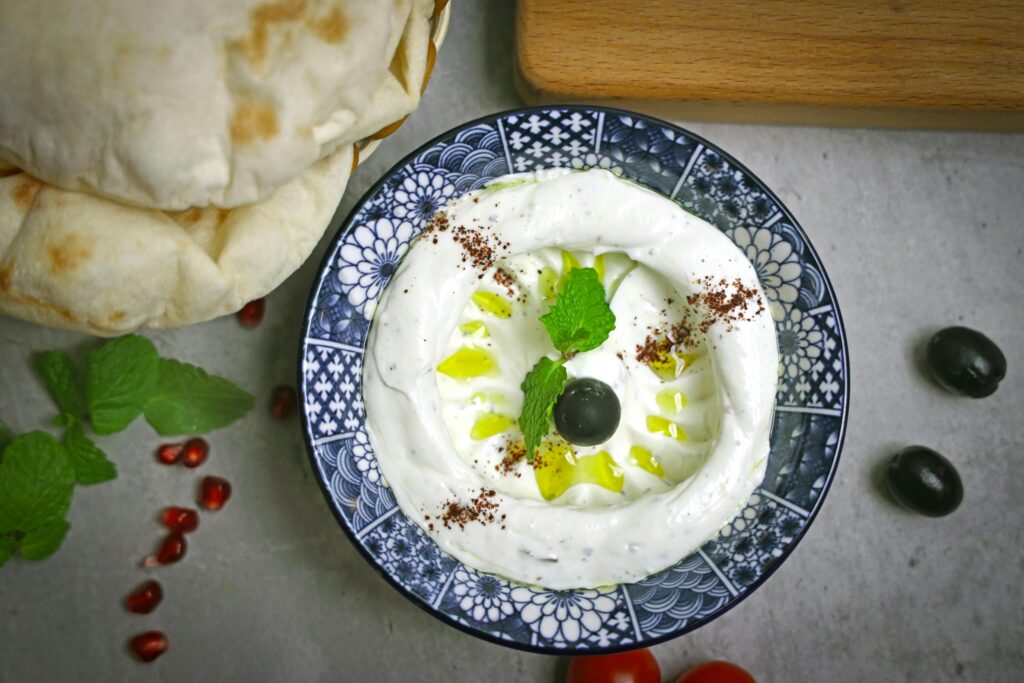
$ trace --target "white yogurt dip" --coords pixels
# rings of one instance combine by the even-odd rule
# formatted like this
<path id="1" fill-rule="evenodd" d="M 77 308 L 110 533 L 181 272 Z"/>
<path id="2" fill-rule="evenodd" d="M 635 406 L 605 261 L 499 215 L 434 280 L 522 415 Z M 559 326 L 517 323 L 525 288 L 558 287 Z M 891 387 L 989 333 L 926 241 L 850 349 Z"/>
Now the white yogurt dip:
<path id="1" fill-rule="evenodd" d="M 774 328 L 752 264 L 722 233 L 662 196 L 600 170 L 580 172 L 553 170 L 502 178 L 487 189 L 461 197 L 446 208 L 448 230 L 421 236 L 409 251 L 377 306 L 366 351 L 364 385 L 368 431 L 380 468 L 403 512 L 434 538 L 445 551 L 478 570 L 553 589 L 592 587 L 635 581 L 670 566 L 700 546 L 732 518 L 762 480 L 768 452 L 778 365 Z M 540 356 L 556 354 L 538 317 L 551 306 L 552 286 L 573 264 L 599 270 L 617 326 L 603 346 L 567 361 L 568 376 L 597 378 L 612 386 L 623 408 L 619 427 L 607 443 L 571 449 L 570 466 L 589 473 L 573 482 L 507 454 L 523 438 L 514 422 L 522 407 L 521 381 Z M 707 323 L 674 349 L 670 368 L 640 361 L 639 347 L 685 318 L 695 330 L 703 316 Z M 706 317 L 699 304 L 709 282 L 722 292 L 753 291 L 747 315 L 728 319 Z M 494 511 L 484 520 L 445 524 L 438 518 L 452 502 L 467 506 L 485 490 Z M 570 447 L 552 434 L 538 461 L 550 463 Z M 479 236 L 486 258 L 467 257 L 466 241 Z"/>

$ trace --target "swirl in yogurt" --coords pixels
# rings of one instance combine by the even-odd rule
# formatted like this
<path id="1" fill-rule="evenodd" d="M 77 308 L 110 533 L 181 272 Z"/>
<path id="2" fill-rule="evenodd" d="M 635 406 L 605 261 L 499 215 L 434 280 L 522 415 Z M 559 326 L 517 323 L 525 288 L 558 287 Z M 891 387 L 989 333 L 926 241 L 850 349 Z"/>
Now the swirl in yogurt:
<path id="1" fill-rule="evenodd" d="M 684 558 L 731 519 L 761 481 L 768 453 L 778 362 L 774 328 L 752 264 L 720 231 L 661 196 L 600 169 L 582 172 L 550 171 L 512 176 L 455 200 L 444 211 L 445 229 L 421 236 L 403 261 L 377 307 L 367 349 L 364 378 L 368 430 L 381 470 L 402 510 L 454 557 L 479 570 L 553 589 L 592 587 L 639 580 Z M 550 307 L 560 282 L 573 267 L 592 267 L 599 272 L 617 327 L 600 347 L 567 361 L 568 376 L 597 378 L 612 387 L 623 408 L 620 425 L 608 441 L 592 447 L 573 446 L 551 433 L 533 464 L 518 456 L 522 437 L 516 424 L 523 398 L 520 383 L 538 358 L 554 351 L 539 318 Z M 438 524 L 444 509 L 462 511 L 483 492 L 496 512 L 491 523 Z M 706 303 L 738 300 L 737 292 L 746 297 L 741 315 L 716 316 Z M 706 283 L 720 287 L 712 298 Z"/>

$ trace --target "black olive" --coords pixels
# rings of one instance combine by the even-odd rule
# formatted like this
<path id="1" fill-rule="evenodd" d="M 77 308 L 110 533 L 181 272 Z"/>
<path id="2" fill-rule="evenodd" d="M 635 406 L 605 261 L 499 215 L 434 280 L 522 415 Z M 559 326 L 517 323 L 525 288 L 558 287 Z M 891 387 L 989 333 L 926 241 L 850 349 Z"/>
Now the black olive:
<path id="1" fill-rule="evenodd" d="M 554 406 L 553 415 L 556 427 L 560 435 L 571 443 L 585 446 L 596 445 L 608 440 L 617 429 L 621 415 L 621 410 L 619 400 L 610 386 L 600 380 L 589 378 L 581 378 L 570 381 Z"/>
<path id="2" fill-rule="evenodd" d="M 952 513 L 961 503 L 963 496 L 963 486 L 959 475 L 953 464 L 939 453 L 922 446 L 910 446 L 899 451 L 891 460 L 886 470 L 886 480 L 889 491 L 900 504 L 911 510 L 930 517 L 940 517 Z"/>
<path id="3" fill-rule="evenodd" d="M 927 347 L 927 364 L 937 382 L 951 392 L 976 398 L 986 397 L 994 392 L 1005 375 L 1007 367 L 1006 359 L 997 345 L 980 332 L 964 327 L 948 327 L 933 335 Z"/>

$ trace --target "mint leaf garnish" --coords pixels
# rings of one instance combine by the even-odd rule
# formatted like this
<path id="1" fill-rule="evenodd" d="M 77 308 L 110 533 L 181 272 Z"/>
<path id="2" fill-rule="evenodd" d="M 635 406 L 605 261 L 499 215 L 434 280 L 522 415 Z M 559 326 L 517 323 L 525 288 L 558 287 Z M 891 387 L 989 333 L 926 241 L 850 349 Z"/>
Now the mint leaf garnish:
<path id="1" fill-rule="evenodd" d="M 562 360 L 553 360 L 543 356 L 534 366 L 523 381 L 521 388 L 524 393 L 524 402 L 519 421 L 519 425 L 524 435 L 527 459 L 531 461 L 543 437 L 550 431 L 552 424 L 552 411 L 554 404 L 564 389 L 567 379 L 567 373 Z"/>
<path id="2" fill-rule="evenodd" d="M 597 348 L 604 342 L 615 327 L 615 317 L 605 299 L 605 292 L 596 270 L 592 268 L 574 268 L 570 272 L 551 310 L 540 318 L 548 332 L 556 349 L 565 357 Z"/>
<path id="3" fill-rule="evenodd" d="M 108 460 L 104 452 L 97 447 L 85 434 L 83 426 L 80 422 L 72 420 L 67 429 L 64 439 L 64 444 L 68 451 L 77 482 L 83 485 L 96 484 L 114 479 L 117 475 L 116 466 Z"/>
<path id="4" fill-rule="evenodd" d="M 142 412 L 147 402 L 156 390 L 159 373 L 158 367 L 159 359 L 154 345 L 146 338 L 136 335 L 128 335 L 111 341 L 87 354 L 86 392 L 93 430 L 98 434 L 110 434 L 124 429 Z"/>
<path id="5" fill-rule="evenodd" d="M 35 364 L 36 370 L 42 378 L 51 396 L 62 414 L 73 416 L 77 418 L 82 418 L 80 397 L 74 374 L 74 370 L 70 357 L 67 353 L 59 351 L 49 351 L 38 355 Z"/>
<path id="6" fill-rule="evenodd" d="M 540 318 L 561 358 L 556 361 L 543 356 L 528 373 L 521 386 L 525 398 L 518 423 L 524 435 L 527 460 L 533 461 L 535 451 L 552 426 L 552 411 L 567 382 L 567 371 L 563 364 L 574 355 L 597 348 L 604 342 L 615 327 L 615 317 L 605 299 L 605 292 L 595 268 L 573 268 L 569 272 L 551 310 Z"/>
<path id="7" fill-rule="evenodd" d="M 7 446 L 14 438 L 13 432 L 10 429 L 1 419 L 0 421 L 0 462 L 2 462 L 2 455 L 4 450 Z"/>
<path id="8" fill-rule="evenodd" d="M 65 519 L 57 518 L 28 532 L 21 541 L 19 547 L 20 554 L 26 559 L 36 561 L 45 559 L 54 553 L 61 545 L 70 525 Z"/>
<path id="9" fill-rule="evenodd" d="M 226 379 L 209 374 L 196 366 L 168 359 L 160 359 L 158 389 L 145 405 L 145 419 L 162 435 L 187 434 L 199 434 L 223 427 L 240 418 L 251 409 L 254 403 L 253 396 Z"/>
<path id="10" fill-rule="evenodd" d="M 43 432 L 36 431 L 17 436 L 5 449 L 3 462 L 0 466 L 0 535 L 16 532 L 25 535 L 64 518 L 70 506 L 75 479 L 69 456 L 65 447 L 52 436 Z"/>

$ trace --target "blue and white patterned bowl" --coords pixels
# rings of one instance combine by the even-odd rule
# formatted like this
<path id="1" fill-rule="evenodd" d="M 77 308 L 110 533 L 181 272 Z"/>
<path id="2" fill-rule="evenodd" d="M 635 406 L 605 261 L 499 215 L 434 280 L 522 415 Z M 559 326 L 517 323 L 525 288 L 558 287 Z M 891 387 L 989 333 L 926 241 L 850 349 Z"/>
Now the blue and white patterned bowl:
<path id="1" fill-rule="evenodd" d="M 540 652 L 609 652 L 643 646 L 676 637 L 712 620 L 753 592 L 795 547 L 819 509 L 836 470 L 846 425 L 849 380 L 846 342 L 838 306 L 820 260 L 794 217 L 762 182 L 730 156 L 699 136 L 658 120 L 624 111 L 577 106 L 515 110 L 467 123 L 431 141 L 396 165 L 365 195 L 347 219 L 322 264 L 305 319 L 300 381 L 304 402 L 303 426 L 315 471 L 331 509 L 358 550 L 401 593 L 448 624 L 497 643 Z M 449 199 L 481 187 L 500 175 L 553 167 L 606 168 L 660 192 L 729 235 L 755 265 L 777 321 L 781 369 L 766 477 L 748 504 L 716 537 L 674 566 L 637 583 L 593 590 L 551 591 L 520 585 L 475 571 L 447 555 L 400 511 L 379 470 L 365 428 L 361 364 L 374 304 L 426 219 Z"/>

